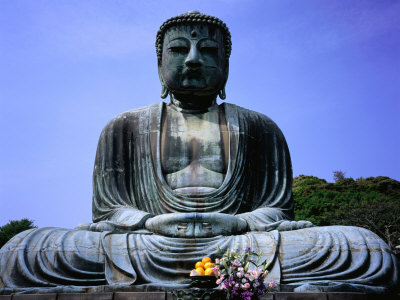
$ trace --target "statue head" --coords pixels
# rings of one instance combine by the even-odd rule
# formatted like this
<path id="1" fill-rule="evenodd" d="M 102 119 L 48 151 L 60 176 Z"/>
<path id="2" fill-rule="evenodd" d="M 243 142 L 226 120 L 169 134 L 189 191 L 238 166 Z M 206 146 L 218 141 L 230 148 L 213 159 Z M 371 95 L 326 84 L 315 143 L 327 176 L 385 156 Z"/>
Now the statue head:
<path id="1" fill-rule="evenodd" d="M 169 93 L 172 99 L 177 99 L 182 102 L 189 101 L 193 101 L 197 102 L 215 100 L 218 94 L 221 99 L 225 99 L 225 93 L 224 88 L 228 77 L 229 63 L 229 58 L 231 51 L 231 35 L 226 25 L 218 18 L 195 12 L 190 12 L 171 18 L 164 22 L 157 33 L 156 46 L 159 74 L 162 86 L 161 98 L 166 98 Z"/>

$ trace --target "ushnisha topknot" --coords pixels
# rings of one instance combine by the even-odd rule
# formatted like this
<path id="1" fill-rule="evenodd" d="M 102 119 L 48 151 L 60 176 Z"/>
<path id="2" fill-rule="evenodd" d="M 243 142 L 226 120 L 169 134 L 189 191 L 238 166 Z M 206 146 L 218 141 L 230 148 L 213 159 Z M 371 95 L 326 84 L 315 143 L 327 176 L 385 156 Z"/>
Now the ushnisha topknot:
<path id="1" fill-rule="evenodd" d="M 193 24 L 200 23 L 214 25 L 218 27 L 222 30 L 224 38 L 224 42 L 226 59 L 229 59 L 231 52 L 232 47 L 231 36 L 230 32 L 227 26 L 223 21 L 216 17 L 204 14 L 197 11 L 189 11 L 189 12 L 167 19 L 160 27 L 157 33 L 156 40 L 156 50 L 158 61 L 161 62 L 162 53 L 163 49 L 163 44 L 164 36 L 167 30 L 172 27 L 177 25 L 186 24 Z"/>

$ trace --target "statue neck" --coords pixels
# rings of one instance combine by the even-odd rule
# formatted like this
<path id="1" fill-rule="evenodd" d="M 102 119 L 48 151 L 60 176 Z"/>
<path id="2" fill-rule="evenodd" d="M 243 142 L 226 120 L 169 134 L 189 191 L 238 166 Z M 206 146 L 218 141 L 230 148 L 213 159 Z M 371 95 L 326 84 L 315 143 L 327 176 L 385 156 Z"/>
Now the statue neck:
<path id="1" fill-rule="evenodd" d="M 209 110 L 209 108 L 210 108 L 216 105 L 216 96 L 208 97 L 201 97 L 190 95 L 192 96 L 178 96 L 171 94 L 171 104 L 173 105 L 179 110 L 183 112 L 189 112 L 194 113 L 205 112 Z"/>

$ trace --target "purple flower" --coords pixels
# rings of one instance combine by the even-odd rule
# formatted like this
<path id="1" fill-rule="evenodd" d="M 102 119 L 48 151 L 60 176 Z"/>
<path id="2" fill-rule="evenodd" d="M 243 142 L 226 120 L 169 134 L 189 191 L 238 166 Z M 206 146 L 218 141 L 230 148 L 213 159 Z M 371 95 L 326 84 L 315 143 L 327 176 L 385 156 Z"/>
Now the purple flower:
<path id="1" fill-rule="evenodd" d="M 241 265 L 241 263 L 236 259 L 232 262 L 232 266 L 236 267 L 240 267 Z"/>
<path id="2" fill-rule="evenodd" d="M 250 253 L 251 252 L 251 248 L 249 248 L 251 247 L 247 248 L 246 253 Z"/>
<path id="3" fill-rule="evenodd" d="M 247 300 L 251 300 L 251 298 L 253 295 L 253 293 L 248 291 L 246 291 L 242 293 L 241 294 L 242 299 Z"/>

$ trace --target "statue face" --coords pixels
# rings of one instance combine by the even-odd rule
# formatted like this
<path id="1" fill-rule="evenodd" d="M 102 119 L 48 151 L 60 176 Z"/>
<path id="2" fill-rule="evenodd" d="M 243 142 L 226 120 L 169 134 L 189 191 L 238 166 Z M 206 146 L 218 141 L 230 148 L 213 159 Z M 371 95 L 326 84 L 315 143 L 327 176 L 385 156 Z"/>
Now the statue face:
<path id="1" fill-rule="evenodd" d="M 227 77 L 227 65 L 224 46 L 223 35 L 220 29 L 204 24 L 195 24 L 191 25 L 185 25 L 175 26 L 167 30 L 164 38 L 161 67 L 160 65 L 160 72 L 166 86 L 174 95 L 216 96 L 219 90 L 224 87 Z"/>

